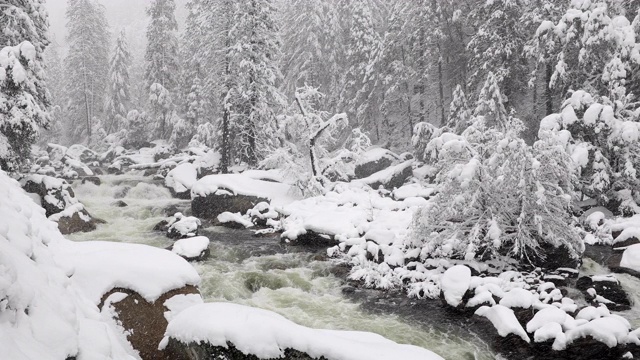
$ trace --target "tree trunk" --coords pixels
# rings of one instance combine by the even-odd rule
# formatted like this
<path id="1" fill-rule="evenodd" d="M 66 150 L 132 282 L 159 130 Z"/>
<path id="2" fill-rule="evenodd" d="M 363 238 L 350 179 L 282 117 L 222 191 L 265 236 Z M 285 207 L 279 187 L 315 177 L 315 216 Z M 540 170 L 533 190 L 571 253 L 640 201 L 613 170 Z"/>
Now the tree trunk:
<path id="1" fill-rule="evenodd" d="M 553 68 L 551 64 L 547 64 L 546 67 L 545 90 L 546 111 L 546 115 L 549 115 L 553 113 L 553 94 L 552 90 L 550 86 L 551 79 L 553 72 Z"/>

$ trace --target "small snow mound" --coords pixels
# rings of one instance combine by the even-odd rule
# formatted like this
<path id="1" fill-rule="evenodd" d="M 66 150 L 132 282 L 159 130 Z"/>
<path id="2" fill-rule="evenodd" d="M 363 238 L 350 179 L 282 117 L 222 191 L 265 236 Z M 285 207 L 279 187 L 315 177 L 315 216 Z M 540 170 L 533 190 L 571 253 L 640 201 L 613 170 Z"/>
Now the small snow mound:
<path id="1" fill-rule="evenodd" d="M 620 266 L 631 269 L 636 271 L 640 271 L 640 244 L 636 244 L 628 247 L 623 253 L 622 258 L 620 262 Z"/>
<path id="2" fill-rule="evenodd" d="M 530 342 L 530 339 L 520 323 L 519 323 L 512 310 L 502 305 L 495 305 L 491 307 L 483 306 L 476 310 L 475 315 L 482 316 L 490 320 L 498 332 L 500 336 L 504 337 L 512 333 L 518 336 L 528 343 Z"/>
<path id="3" fill-rule="evenodd" d="M 208 238 L 204 236 L 194 236 L 196 237 L 187 238 L 178 240 L 173 244 L 172 251 L 178 255 L 190 259 L 199 257 L 204 252 L 208 249 L 210 242 Z"/>
<path id="4" fill-rule="evenodd" d="M 457 265 L 448 269 L 442 276 L 440 280 L 440 285 L 446 301 L 450 306 L 457 307 L 461 302 L 464 295 L 470 287 L 471 279 L 471 271 L 467 266 L 461 265 Z"/>

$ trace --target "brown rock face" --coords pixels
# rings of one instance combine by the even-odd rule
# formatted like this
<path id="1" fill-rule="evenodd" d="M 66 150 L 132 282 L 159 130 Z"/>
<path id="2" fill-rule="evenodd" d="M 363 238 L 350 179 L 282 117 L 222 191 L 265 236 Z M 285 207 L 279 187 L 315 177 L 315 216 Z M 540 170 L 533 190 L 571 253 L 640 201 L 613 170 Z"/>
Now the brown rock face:
<path id="1" fill-rule="evenodd" d="M 78 212 L 74 213 L 71 217 L 64 216 L 59 219 L 58 224 L 58 228 L 62 234 L 70 234 L 78 232 L 89 232 L 95 230 L 97 224 L 105 223 L 105 221 L 103 220 L 91 217 L 87 211 L 82 209 L 83 216 L 89 216 L 91 220 L 86 221 L 81 218 Z"/>
<path id="2" fill-rule="evenodd" d="M 140 357 L 144 360 L 172 360 L 176 358 L 166 350 L 158 350 L 158 346 L 164 335 L 168 323 L 164 315 L 169 309 L 163 304 L 168 300 L 177 295 L 195 294 L 199 294 L 198 288 L 192 285 L 188 285 L 181 288 L 172 290 L 164 294 L 153 303 L 149 303 L 138 293 L 129 289 L 115 288 L 103 295 L 101 302 L 98 306 L 101 310 L 107 298 L 114 293 L 124 293 L 129 296 L 120 301 L 112 304 L 117 314 L 117 319 L 129 333 L 127 338 L 135 350 L 139 352 Z"/>

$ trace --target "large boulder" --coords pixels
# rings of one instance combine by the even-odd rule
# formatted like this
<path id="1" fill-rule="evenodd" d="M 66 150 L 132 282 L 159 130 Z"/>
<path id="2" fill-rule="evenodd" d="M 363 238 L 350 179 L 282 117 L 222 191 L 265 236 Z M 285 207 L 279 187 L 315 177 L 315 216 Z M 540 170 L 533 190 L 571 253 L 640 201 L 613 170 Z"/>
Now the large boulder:
<path id="1" fill-rule="evenodd" d="M 329 330 L 318 330 L 298 325 L 271 311 L 230 303 L 207 303 L 188 307 L 171 319 L 159 348 L 169 351 L 175 360 L 196 360 L 217 359 L 256 360 L 260 359 L 333 360 L 345 359 L 358 360 L 386 360 L 390 359 L 417 360 L 441 360 L 441 357 L 426 349 L 414 346 L 399 344 L 372 333 Z"/>
<path id="2" fill-rule="evenodd" d="M 100 157 L 96 152 L 82 145 L 78 144 L 75 144 L 70 146 L 67 150 L 65 155 L 70 158 L 78 160 L 84 163 L 88 163 L 98 161 Z"/>
<path id="3" fill-rule="evenodd" d="M 25 191 L 35 194 L 41 206 L 45 209 L 46 215 L 49 219 L 58 223 L 59 230 L 63 234 L 68 234 L 82 231 L 86 232 L 95 230 L 97 224 L 104 223 L 104 221 L 99 219 L 93 218 L 84 207 L 84 205 L 77 200 L 71 187 L 65 180 L 43 175 L 31 175 L 22 180 L 22 186 Z"/>
<path id="4" fill-rule="evenodd" d="M 391 190 L 402 187 L 407 180 L 413 175 L 413 160 L 409 160 L 397 165 L 386 168 L 358 181 L 368 185 L 375 189 L 382 187 L 387 190 Z"/>
<path id="5" fill-rule="evenodd" d="M 193 186 L 191 192 L 191 206 L 193 215 L 200 218 L 213 221 L 222 213 L 227 212 L 245 214 L 259 203 L 289 197 L 291 188 L 289 185 L 270 181 L 257 180 L 241 174 L 224 174 L 222 175 L 208 175 L 197 181 Z"/>
<path id="6" fill-rule="evenodd" d="M 626 293 L 619 282 L 614 276 L 608 275 L 601 275 L 597 276 L 584 276 L 578 279 L 576 284 L 576 288 L 584 293 L 585 299 L 595 306 L 602 304 L 606 305 L 610 310 L 621 311 L 630 309 L 631 303 Z"/>
<path id="7" fill-rule="evenodd" d="M 118 321 L 127 333 L 127 339 L 143 360 L 174 360 L 174 356 L 166 350 L 159 350 L 158 345 L 162 339 L 168 323 L 165 313 L 174 310 L 182 309 L 172 309 L 172 302 L 179 306 L 184 307 L 180 302 L 192 305 L 202 302 L 198 288 L 191 285 L 186 286 L 166 292 L 152 303 L 148 301 L 135 291 L 123 288 L 115 288 L 104 294 L 98 307 L 101 311 L 107 305 L 114 319 Z"/>
<path id="8" fill-rule="evenodd" d="M 197 287 L 200 281 L 198 273 L 188 262 L 171 252 L 146 245 L 111 242 L 91 241 L 89 242 L 68 242 L 56 248 L 61 263 L 68 267 L 69 280 L 81 289 L 83 294 L 105 314 L 109 315 L 121 324 L 130 343 L 143 360 L 173 359 L 157 349 L 165 331 L 168 321 L 186 307 L 203 302 Z"/>
<path id="9" fill-rule="evenodd" d="M 47 151 L 49 155 L 49 159 L 51 163 L 57 162 L 61 162 L 67 152 L 68 148 L 64 146 L 56 144 L 50 143 L 47 146 Z"/>
<path id="10" fill-rule="evenodd" d="M 78 204 L 75 206 L 70 206 L 62 212 L 50 216 L 49 219 L 57 222 L 59 230 L 63 234 L 70 234 L 78 232 L 89 232 L 95 230 L 98 224 L 105 224 L 104 220 L 92 217 L 84 208 L 83 204 Z"/>
<path id="11" fill-rule="evenodd" d="M 398 156 L 389 150 L 382 148 L 376 147 L 368 150 L 357 160 L 355 167 L 354 172 L 357 179 L 362 179 L 370 176 L 378 172 L 387 168 L 399 159 Z"/>
<path id="12" fill-rule="evenodd" d="M 196 166 L 190 163 L 183 163 L 169 171 L 164 180 L 165 186 L 169 188 L 173 196 L 182 199 L 190 199 L 190 190 L 197 180 L 198 172 Z"/>

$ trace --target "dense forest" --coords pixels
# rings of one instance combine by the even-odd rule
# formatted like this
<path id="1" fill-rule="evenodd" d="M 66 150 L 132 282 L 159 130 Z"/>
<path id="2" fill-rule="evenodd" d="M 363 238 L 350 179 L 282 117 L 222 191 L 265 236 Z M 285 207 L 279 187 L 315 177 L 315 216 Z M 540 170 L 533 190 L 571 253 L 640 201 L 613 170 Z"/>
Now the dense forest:
<path id="1" fill-rule="evenodd" d="M 41 185 L 65 195 L 58 210 L 88 220 L 88 210 L 75 198 L 66 180 L 93 196 L 85 181 L 121 186 L 112 176 L 159 185 L 172 199 L 188 200 L 189 211 L 168 213 L 167 235 L 190 240 L 202 228 L 222 226 L 256 230 L 254 236 L 277 236 L 283 243 L 322 246 L 324 256 L 348 264 L 348 279 L 366 288 L 398 290 L 416 299 L 440 299 L 454 311 L 489 319 L 503 338 L 509 334 L 526 342 L 534 341 L 566 355 L 582 344 L 575 341 L 589 336 L 617 350 L 610 358 L 640 354 L 637 325 L 609 312 L 638 308 L 626 297 L 623 306 L 597 285 L 583 287 L 570 278 L 580 272 L 592 282 L 615 281 L 584 269 L 585 258 L 601 259 L 602 265 L 640 278 L 640 0 L 215 0 L 149 0 L 143 28 L 109 24 L 104 4 L 98 0 L 67 0 L 64 46 L 51 34 L 45 0 L 0 0 L 0 173 L 18 179 L 25 191 Z M 65 234 L 59 214 L 49 212 L 50 192 L 40 203 Z M 492 343 L 492 349 L 518 358 L 513 351 Z M 0 324 L 5 306 L 0 280 Z M 614 341 L 600 331 L 602 326 L 616 333 Z M 178 5 L 185 5 L 186 17 L 177 19 Z M 531 309 L 530 315 L 512 311 L 511 307 Z M 91 223 L 91 231 L 113 221 Z M 574 303 L 572 291 L 587 294 Z"/>

